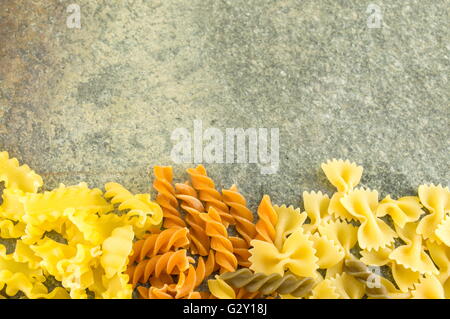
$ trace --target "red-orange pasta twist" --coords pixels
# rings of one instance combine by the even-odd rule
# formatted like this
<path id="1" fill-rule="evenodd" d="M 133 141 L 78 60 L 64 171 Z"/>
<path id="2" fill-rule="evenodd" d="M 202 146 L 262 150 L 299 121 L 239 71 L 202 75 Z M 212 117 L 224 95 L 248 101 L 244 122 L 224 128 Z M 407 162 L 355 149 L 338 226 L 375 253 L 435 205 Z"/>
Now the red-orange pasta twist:
<path id="1" fill-rule="evenodd" d="M 234 255 L 237 257 L 238 263 L 240 266 L 245 267 L 249 267 L 252 265 L 251 264 L 248 259 L 251 255 L 249 251 L 249 246 L 247 242 L 243 239 L 242 238 L 233 236 L 234 237 L 229 237 L 230 241 L 232 242 Z"/>
<path id="2" fill-rule="evenodd" d="M 196 286 L 196 272 L 195 268 L 191 265 L 190 264 L 187 274 L 183 273 L 180 273 L 178 281 L 176 285 L 175 290 L 176 293 L 175 298 L 178 299 L 188 296 L 192 293 Z"/>
<path id="3" fill-rule="evenodd" d="M 220 267 L 220 271 L 223 272 L 227 271 L 231 272 L 237 269 L 237 259 L 233 252 L 233 246 L 228 236 L 227 231 L 225 227 L 222 223 L 219 213 L 212 207 L 208 211 L 208 213 L 204 213 L 200 214 L 201 218 L 206 222 L 206 233 L 211 239 L 211 248 L 216 252 L 215 256 L 216 262 Z"/>
<path id="4" fill-rule="evenodd" d="M 163 273 L 170 274 L 180 274 L 188 269 L 190 264 L 194 262 L 193 258 L 187 256 L 187 252 L 185 249 L 181 249 L 174 252 L 167 252 L 161 255 L 156 255 L 149 259 L 146 259 L 140 262 L 135 266 L 130 266 L 126 273 L 130 276 L 130 281 L 134 286 L 138 283 L 145 283 L 149 281 L 149 277 L 153 275 L 157 277 Z"/>
<path id="5" fill-rule="evenodd" d="M 196 283 L 195 287 L 198 287 L 203 281 L 206 278 L 214 272 L 215 270 L 216 263 L 215 262 L 214 251 L 211 250 L 206 261 L 207 262 L 205 262 L 203 257 L 199 257 L 196 270 Z"/>
<path id="6" fill-rule="evenodd" d="M 156 275 L 150 276 L 150 277 L 148 281 L 152 287 L 161 288 L 165 285 L 169 285 L 174 284 L 174 281 L 172 276 L 168 274 L 164 273 L 162 273 L 158 276 L 154 276 Z"/>
<path id="7" fill-rule="evenodd" d="M 189 232 L 187 228 L 175 227 L 164 230 L 158 234 L 149 234 L 146 238 L 136 241 L 133 246 L 133 253 L 129 259 L 129 263 L 131 264 L 136 261 L 138 262 L 142 261 L 146 257 L 150 257 L 162 253 L 168 252 L 168 251 L 186 247 L 189 245 L 189 241 L 188 236 Z"/>
<path id="8" fill-rule="evenodd" d="M 256 229 L 257 233 L 255 239 L 261 240 L 269 242 L 274 242 L 275 238 L 276 231 L 275 230 L 275 226 L 277 222 L 278 217 L 276 212 L 273 207 L 269 195 L 264 195 L 259 206 L 257 211 L 259 218 L 258 222 L 256 224 Z"/>
<path id="9" fill-rule="evenodd" d="M 235 222 L 229 211 L 228 206 L 224 203 L 222 199 L 222 195 L 215 189 L 215 185 L 213 180 L 208 176 L 206 170 L 202 165 L 199 165 L 195 168 L 189 168 L 187 171 L 191 178 L 192 184 L 195 189 L 199 192 L 199 199 L 205 203 L 205 207 L 208 212 L 210 207 L 212 207 L 217 210 L 225 227 L 228 227 L 229 224 L 234 224 Z"/>
<path id="10" fill-rule="evenodd" d="M 152 287 L 148 288 L 141 286 L 137 288 L 138 291 L 142 299 L 177 299 L 174 295 L 175 285 L 166 285 L 160 288 Z M 186 296 L 180 299 L 202 299 L 202 296 L 200 292 L 191 292 Z"/>
<path id="11" fill-rule="evenodd" d="M 230 213 L 234 219 L 236 224 L 236 230 L 248 243 L 255 238 L 256 232 L 255 224 L 253 222 L 253 213 L 247 208 L 246 201 L 243 195 L 239 193 L 236 185 L 232 185 L 229 189 L 223 189 L 222 192 L 223 196 L 223 200 L 230 208 Z"/>
<path id="12" fill-rule="evenodd" d="M 205 231 L 205 222 L 200 217 L 200 213 L 204 213 L 204 208 L 202 202 L 198 199 L 196 190 L 186 183 L 182 184 L 177 183 L 175 186 L 178 199 L 181 201 L 181 207 L 186 213 L 185 219 L 187 224 L 190 226 L 190 234 L 189 238 L 191 242 L 191 252 L 194 254 L 198 254 L 204 256 L 208 255 L 210 247 L 210 240 Z"/>
<path id="13" fill-rule="evenodd" d="M 155 166 L 154 171 L 155 179 L 153 183 L 153 186 L 157 192 L 156 201 L 161 207 L 163 212 L 163 225 L 165 228 L 178 227 L 186 227 L 185 223 L 181 217 L 178 208 L 178 202 L 175 196 L 175 191 L 172 185 L 173 176 L 172 167 L 166 166 Z"/>

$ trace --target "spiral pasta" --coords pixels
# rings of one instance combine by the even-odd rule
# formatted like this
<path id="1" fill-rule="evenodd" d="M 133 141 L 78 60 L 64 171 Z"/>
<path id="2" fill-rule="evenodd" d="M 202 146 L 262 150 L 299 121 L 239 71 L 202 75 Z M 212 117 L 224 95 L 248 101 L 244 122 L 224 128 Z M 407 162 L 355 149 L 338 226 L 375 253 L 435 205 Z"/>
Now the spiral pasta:
<path id="1" fill-rule="evenodd" d="M 277 214 L 271 203 L 269 195 L 264 195 L 258 208 L 258 212 L 259 219 L 255 227 L 257 233 L 255 239 L 261 240 L 273 243 L 276 236 L 276 232 L 275 228 L 278 219 Z"/>
<path id="2" fill-rule="evenodd" d="M 225 271 L 234 271 L 237 267 L 238 262 L 236 257 L 233 253 L 233 245 L 228 236 L 227 231 L 224 225 L 222 224 L 221 219 L 218 213 L 215 209 L 211 207 L 207 213 L 200 214 L 200 217 L 205 221 L 206 225 L 206 234 L 211 237 L 211 248 L 217 252 L 215 256 L 217 264 L 219 264 L 222 272 Z"/>
<path id="3" fill-rule="evenodd" d="M 306 277 L 297 277 L 292 274 L 286 274 L 282 276 L 278 274 L 273 274 L 267 275 L 260 273 L 254 273 L 245 267 L 234 272 L 224 273 L 219 277 L 234 288 L 244 288 L 249 292 L 259 292 L 265 295 L 270 295 L 276 292 L 280 294 L 288 294 L 297 297 L 302 297 L 308 294 L 311 290 L 315 282 L 312 278 Z"/>
<path id="4" fill-rule="evenodd" d="M 210 247 L 210 240 L 205 231 L 205 222 L 200 217 L 200 213 L 204 213 L 204 209 L 203 205 L 197 197 L 197 193 L 188 183 L 182 184 L 177 183 L 175 186 L 177 195 L 176 196 L 181 202 L 181 207 L 187 214 L 185 219 L 190 228 L 191 251 L 195 254 L 196 253 L 203 256 L 207 255 Z"/>
<path id="5" fill-rule="evenodd" d="M 175 196 L 175 190 L 173 186 L 172 187 L 173 175 L 172 168 L 167 166 L 154 166 L 154 173 L 155 179 L 153 183 L 153 187 L 158 193 L 156 197 L 156 202 L 161 206 L 163 214 L 164 220 L 163 224 L 165 228 L 178 227 L 185 227 L 186 225 L 183 219 L 182 219 L 178 210 L 178 202 Z"/>
<path id="6" fill-rule="evenodd" d="M 253 220 L 253 213 L 247 208 L 246 201 L 243 195 L 239 193 L 238 189 L 236 185 L 232 185 L 229 189 L 222 189 L 223 198 L 224 202 L 230 207 L 230 215 L 234 218 L 236 225 L 236 230 L 245 240 L 249 244 L 251 240 L 255 238 L 256 233 L 256 229 Z"/>
<path id="7" fill-rule="evenodd" d="M 217 210 L 225 227 L 228 227 L 229 224 L 233 224 L 235 223 L 234 219 L 230 213 L 227 205 L 223 201 L 222 195 L 215 189 L 215 185 L 213 181 L 207 174 L 206 169 L 202 165 L 198 165 L 195 169 L 191 168 L 187 170 L 188 174 L 190 175 L 193 187 L 199 192 L 199 199 L 206 203 L 205 208 L 207 212 L 212 207 Z"/>
<path id="8" fill-rule="evenodd" d="M 187 247 L 189 244 L 188 234 L 189 232 L 187 228 L 176 227 L 167 229 L 158 234 L 150 234 L 144 239 L 139 240 L 134 243 L 133 248 L 133 254 L 130 258 L 129 262 L 132 263 L 135 261 L 142 261 L 146 257 L 150 257 L 158 254 L 159 253 L 163 253 L 181 248 Z"/>
<path id="9" fill-rule="evenodd" d="M 251 264 L 249 260 L 248 260 L 251 255 L 249 250 L 249 246 L 248 244 L 243 238 L 233 236 L 228 238 L 231 242 L 233 246 L 233 252 L 237 259 L 239 265 L 243 267 L 250 267 Z"/>
<path id="10" fill-rule="evenodd" d="M 174 288 L 173 286 L 166 285 L 165 287 L 159 288 L 152 287 L 148 288 L 147 287 L 139 286 L 137 289 L 142 299 L 177 299 L 173 292 Z M 199 292 L 193 291 L 195 292 L 190 292 L 188 295 L 180 299 L 203 299 L 201 293 Z"/>
<path id="11" fill-rule="evenodd" d="M 199 257 L 196 269 L 195 268 L 196 274 L 196 282 L 195 287 L 199 286 L 203 281 L 205 279 L 213 273 L 216 269 L 216 265 L 215 260 L 214 251 L 211 250 L 206 261 L 207 262 L 205 262 L 203 257 Z"/>
<path id="12" fill-rule="evenodd" d="M 0 244 L 0 299 L 21 293 L 27 298 L 132 298 L 134 291 L 143 298 L 160 299 L 189 299 L 204 298 L 215 299 L 280 298 L 284 299 L 313 298 L 360 299 L 366 296 L 371 299 L 450 298 L 450 192 L 447 186 L 419 185 L 418 196 L 407 196 L 394 200 L 389 195 L 379 202 L 377 191 L 355 188 L 361 178 L 362 168 L 348 161 L 336 160 L 327 162 L 322 167 L 327 177 L 338 190 L 331 198 L 318 191 L 303 192 L 304 212 L 291 206 L 273 206 L 268 195 L 263 197 L 258 209 L 259 220 L 254 225 L 252 213 L 235 185 L 219 193 L 202 165 L 190 170 L 193 186 L 188 183 L 172 185 L 173 176 L 171 167 L 154 167 L 155 176 L 156 202 L 151 202 L 149 194 L 133 194 L 118 183 L 107 183 L 105 195 L 100 189 L 90 189 L 85 182 L 72 186 L 61 185 L 53 190 L 38 192 L 43 180 L 28 167 L 3 152 L 0 156 L 0 182 L 5 182 L 0 209 L 0 241 L 15 242 L 10 253 Z M 368 265 L 382 268 L 392 274 L 393 282 L 372 272 Z M 57 281 L 61 287 L 48 290 L 49 277 Z M 207 280 L 209 291 L 202 291 Z M 353 254 L 363 256 L 358 260 Z"/>
<path id="13" fill-rule="evenodd" d="M 388 291 L 386 287 L 380 283 L 372 285 L 367 284 L 371 278 L 377 279 L 375 274 L 369 270 L 366 265 L 362 262 L 356 259 L 352 258 L 345 259 L 344 271 L 348 274 L 354 277 L 366 285 L 366 293 L 369 297 L 373 297 L 379 299 L 390 299 Z"/>
<path id="14" fill-rule="evenodd" d="M 157 277 L 163 273 L 170 274 L 179 274 L 187 270 L 190 264 L 194 262 L 193 258 L 187 256 L 187 249 L 181 249 L 176 251 L 170 251 L 160 255 L 153 256 L 152 258 L 143 260 L 136 265 L 129 267 L 128 272 L 131 282 L 134 286 L 138 283 L 145 283 L 149 281 L 149 277 L 153 275 Z"/>

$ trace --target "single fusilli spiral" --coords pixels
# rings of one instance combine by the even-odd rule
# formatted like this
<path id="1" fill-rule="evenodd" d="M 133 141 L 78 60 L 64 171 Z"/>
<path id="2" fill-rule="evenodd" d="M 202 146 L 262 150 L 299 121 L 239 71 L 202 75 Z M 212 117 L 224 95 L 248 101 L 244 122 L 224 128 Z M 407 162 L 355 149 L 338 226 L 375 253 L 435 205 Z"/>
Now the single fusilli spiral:
<path id="1" fill-rule="evenodd" d="M 257 211 L 259 218 L 258 222 L 256 224 L 256 231 L 257 233 L 255 239 L 261 240 L 269 242 L 274 242 L 276 233 L 275 226 L 277 222 L 278 217 L 276 212 L 273 207 L 269 195 L 264 195 L 263 199 L 262 199 Z"/>
<path id="2" fill-rule="evenodd" d="M 136 241 L 133 246 L 133 254 L 129 257 L 129 262 L 132 263 L 136 261 L 140 262 L 146 257 L 150 257 L 158 254 L 163 253 L 185 247 L 189 245 L 189 240 L 188 236 L 189 232 L 187 228 L 176 227 L 174 228 L 169 228 L 165 230 L 158 234 L 149 234 L 146 238 Z"/>
<path id="3" fill-rule="evenodd" d="M 214 251 L 210 250 L 207 260 L 205 262 L 203 257 L 199 257 L 197 264 L 196 271 L 196 283 L 195 287 L 199 286 L 203 281 L 205 279 L 212 273 L 216 270 L 216 264 L 215 260 Z"/>
<path id="4" fill-rule="evenodd" d="M 167 166 L 155 166 L 154 171 L 155 179 L 153 183 L 153 187 L 158 193 L 156 197 L 156 202 L 161 206 L 163 213 L 164 219 L 163 224 L 165 228 L 178 227 L 186 227 L 185 223 L 181 217 L 178 208 L 178 202 L 175 196 L 175 190 L 172 185 L 173 175 L 172 168 Z"/>
<path id="5" fill-rule="evenodd" d="M 205 207 L 207 211 L 212 207 L 217 210 L 225 227 L 228 227 L 229 224 L 235 224 L 234 219 L 231 215 L 229 211 L 228 206 L 224 203 L 222 199 L 222 195 L 215 189 L 215 185 L 213 181 L 207 174 L 206 169 L 201 165 L 199 165 L 195 168 L 191 168 L 187 170 L 188 174 L 190 175 L 193 187 L 199 192 L 199 199 L 205 203 Z"/>
<path id="6" fill-rule="evenodd" d="M 366 293 L 368 297 L 372 297 L 378 299 L 390 299 L 388 289 L 380 282 L 378 282 L 378 285 L 374 286 L 368 284 L 371 278 L 377 275 L 370 271 L 366 265 L 361 261 L 354 257 L 350 257 L 345 259 L 344 264 L 344 271 L 348 274 L 352 276 L 359 281 L 365 284 L 366 288 Z"/>
<path id="7" fill-rule="evenodd" d="M 295 297 L 302 297 L 309 293 L 313 287 L 314 283 L 314 279 L 307 277 L 298 277 L 292 274 L 286 274 L 283 276 L 276 274 L 267 275 L 260 273 L 254 273 L 245 267 L 234 272 L 225 273 L 220 276 L 220 278 L 233 287 L 238 288 L 244 288 L 250 292 L 259 292 L 265 295 L 269 295 L 274 293 L 285 294 L 289 294 Z"/>
<path id="8" fill-rule="evenodd" d="M 237 257 L 238 263 L 240 266 L 245 267 L 250 267 L 251 264 L 249 260 L 248 260 L 251 255 L 248 243 L 243 239 L 239 237 L 233 236 L 229 237 L 229 238 L 232 243 L 233 247 L 233 252 L 236 257 Z"/>
<path id="9" fill-rule="evenodd" d="M 221 219 L 218 213 L 215 209 L 211 207 L 207 213 L 200 214 L 201 218 L 206 222 L 206 233 L 211 239 L 211 248 L 216 251 L 215 257 L 217 264 L 219 264 L 221 268 L 221 272 L 226 271 L 232 272 L 232 271 L 236 270 L 238 262 L 236 257 L 233 252 L 233 245 L 228 236 L 227 231 L 224 225 L 222 224 Z"/>
<path id="10" fill-rule="evenodd" d="M 153 275 L 157 277 L 163 273 L 170 274 L 179 274 L 187 270 L 190 264 L 194 262 L 193 258 L 187 256 L 187 252 L 185 249 L 181 249 L 174 252 L 168 252 L 161 255 L 152 256 L 152 258 L 143 260 L 136 265 L 128 268 L 127 272 L 130 278 L 130 282 L 134 285 L 138 283 L 145 283 L 149 281 L 149 277 Z"/>
<path id="11" fill-rule="evenodd" d="M 236 230 L 245 240 L 249 244 L 251 240 L 255 239 L 256 231 L 255 225 L 253 222 L 253 213 L 247 208 L 246 201 L 243 195 L 238 192 L 236 185 L 233 185 L 230 189 L 226 189 L 222 190 L 223 197 L 223 201 L 230 207 L 230 215 L 234 218 L 236 225 Z"/>
<path id="12" fill-rule="evenodd" d="M 182 184 L 177 183 L 175 186 L 178 200 L 181 200 L 181 207 L 186 213 L 185 219 L 190 228 L 191 253 L 198 254 L 204 256 L 208 254 L 210 246 L 210 240 L 205 231 L 205 222 L 200 217 L 200 213 L 204 213 L 204 208 L 202 203 L 197 197 L 197 193 L 188 183 Z"/>

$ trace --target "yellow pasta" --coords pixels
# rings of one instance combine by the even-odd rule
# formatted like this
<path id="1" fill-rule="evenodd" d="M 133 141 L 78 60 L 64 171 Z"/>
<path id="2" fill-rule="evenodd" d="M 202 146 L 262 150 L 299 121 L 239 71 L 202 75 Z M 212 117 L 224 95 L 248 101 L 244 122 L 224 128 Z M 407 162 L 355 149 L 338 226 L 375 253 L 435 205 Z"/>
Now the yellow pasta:
<path id="1" fill-rule="evenodd" d="M 119 273 L 123 272 L 126 268 L 128 256 L 131 254 L 132 248 L 132 243 L 134 235 L 133 231 L 131 226 L 124 226 L 115 229 L 112 233 L 110 237 L 105 240 L 102 245 L 102 249 L 103 253 L 101 257 L 101 263 L 105 270 L 105 274 L 106 278 L 110 278 Z"/>
<path id="2" fill-rule="evenodd" d="M 271 243 L 259 240 L 253 240 L 250 244 L 254 247 L 250 249 L 251 255 L 249 261 L 252 263 L 250 267 L 254 272 L 259 272 L 268 275 L 274 273 L 282 275 L 286 269 L 299 276 L 308 277 L 316 277 L 317 263 L 318 259 L 315 255 L 315 250 L 312 243 L 309 239 L 307 234 L 303 233 L 302 229 L 298 229 L 287 238 L 280 251 Z"/>
<path id="3" fill-rule="evenodd" d="M 0 152 L 0 181 L 3 181 L 5 183 L 5 187 L 9 189 L 15 189 L 20 190 L 24 192 L 35 193 L 43 184 L 42 178 L 33 171 L 26 165 L 21 166 L 16 158 L 9 158 L 9 154 L 6 152 Z"/>
<path id="4" fill-rule="evenodd" d="M 439 272 L 434 265 L 430 257 L 425 253 L 421 236 L 416 233 L 417 224 L 411 223 L 407 223 L 404 228 L 396 227 L 397 232 L 401 239 L 407 244 L 396 248 L 389 254 L 389 258 L 393 260 L 398 264 L 415 272 L 422 274 L 438 274 Z"/>
<path id="5" fill-rule="evenodd" d="M 342 205 L 346 208 L 348 212 L 358 220 L 361 224 L 358 229 L 358 243 L 361 248 L 370 250 L 385 247 L 391 244 L 397 236 L 394 230 L 391 229 L 385 222 L 378 218 L 375 214 L 378 203 L 378 192 L 368 190 L 359 189 L 348 192 L 341 200 Z"/>
<path id="6" fill-rule="evenodd" d="M 188 171 L 194 184 L 173 184 L 172 167 L 155 167 L 156 180 L 153 185 L 158 194 L 156 203 L 152 201 L 149 194 L 133 194 L 120 184 L 107 182 L 105 193 L 84 183 L 72 186 L 61 185 L 53 190 L 39 191 L 43 184 L 42 178 L 27 166 L 1 151 L 0 156 L 0 179 L 5 185 L 0 206 L 0 238 L 15 241 L 15 247 L 9 254 L 0 243 L 0 299 L 23 293 L 26 298 L 46 299 L 79 298 L 131 299 L 135 290 L 143 299 L 180 299 L 217 298 L 221 299 L 266 298 L 356 299 L 365 298 L 450 298 L 450 192 L 447 186 L 419 185 L 418 196 L 406 196 L 395 199 L 389 195 L 379 202 L 377 191 L 356 188 L 362 177 L 363 168 L 347 160 L 332 160 L 322 164 L 323 172 L 337 191 L 330 197 L 322 192 L 303 192 L 304 212 L 291 206 L 273 205 L 268 195 L 264 195 L 258 209 L 259 220 L 255 223 L 244 197 L 235 185 L 219 193 L 201 165 Z M 379 286 L 372 286 L 372 272 L 368 265 L 386 268 L 392 275 L 394 282 L 375 274 Z M 46 287 L 49 275 L 57 280 L 60 286 L 51 290 Z M 194 291 L 202 288 L 207 280 L 209 291 Z M 239 278 L 238 286 L 226 280 Z M 209 275 L 222 274 L 209 281 Z M 257 280 L 260 291 L 251 281 Z M 248 279 L 241 276 L 246 270 Z"/>
<path id="7" fill-rule="evenodd" d="M 280 249 L 288 236 L 298 229 L 300 229 L 304 223 L 307 217 L 306 213 L 301 213 L 299 209 L 295 209 L 291 206 L 287 207 L 284 205 L 280 207 L 274 205 L 273 207 L 277 215 L 277 221 L 275 227 L 275 234 L 274 243 L 277 248 Z"/>
<path id="8" fill-rule="evenodd" d="M 303 192 L 303 198 L 305 211 L 310 220 L 310 224 L 305 224 L 304 227 L 307 231 L 312 233 L 316 231 L 318 227 L 322 222 L 327 220 L 331 218 L 328 211 L 330 202 L 330 200 L 328 196 L 319 192 L 313 192 Z"/>
<path id="9" fill-rule="evenodd" d="M 390 215 L 396 225 L 403 227 L 408 223 L 417 221 L 424 212 L 421 208 L 420 202 L 418 197 L 412 196 L 403 197 L 397 200 L 393 200 L 389 195 L 384 199 L 382 200 L 377 208 L 376 214 L 378 218 L 386 215 Z"/>
<path id="10" fill-rule="evenodd" d="M 429 239 L 435 241 L 441 240 L 434 234 L 445 218 L 446 214 L 450 213 L 450 192 L 448 187 L 437 186 L 433 185 L 420 185 L 418 191 L 419 197 L 422 204 L 430 213 L 421 219 L 418 225 L 417 230 L 418 234 L 421 234 L 425 239 Z M 446 237 L 444 234 L 444 241 Z"/>

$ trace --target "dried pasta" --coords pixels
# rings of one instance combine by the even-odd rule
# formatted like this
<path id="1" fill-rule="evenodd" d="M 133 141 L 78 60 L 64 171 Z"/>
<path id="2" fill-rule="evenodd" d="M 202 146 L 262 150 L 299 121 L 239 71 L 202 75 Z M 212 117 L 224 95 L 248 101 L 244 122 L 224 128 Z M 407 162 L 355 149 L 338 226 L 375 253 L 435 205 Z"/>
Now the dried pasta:
<path id="1" fill-rule="evenodd" d="M 188 174 L 190 175 L 193 187 L 199 192 L 199 199 L 206 203 L 205 208 L 207 212 L 211 207 L 215 209 L 219 214 L 221 218 L 222 222 L 227 228 L 229 224 L 235 224 L 234 219 L 230 213 L 227 205 L 223 202 L 223 197 L 215 188 L 215 184 L 211 178 L 207 174 L 206 170 L 203 165 L 198 165 L 195 169 L 193 168 L 187 170 Z"/>
<path id="2" fill-rule="evenodd" d="M 236 224 L 236 231 L 242 236 L 245 241 L 249 244 L 251 240 L 255 238 L 256 233 L 256 229 L 253 220 L 253 214 L 247 207 L 246 201 L 243 195 L 239 193 L 236 185 L 234 185 L 228 189 L 223 189 L 222 192 L 223 196 L 223 200 L 230 208 L 230 213 L 234 220 Z"/>
<path id="3" fill-rule="evenodd" d="M 155 179 L 153 183 L 153 187 L 158 193 L 156 197 L 156 201 L 161 207 L 163 213 L 164 221 L 164 228 L 179 227 L 185 227 L 186 225 L 183 219 L 182 219 L 178 210 L 178 203 L 177 199 L 175 195 L 175 189 L 172 184 L 173 178 L 173 172 L 171 167 L 165 166 L 154 166 L 154 171 Z"/>
<path id="4" fill-rule="evenodd" d="M 254 273 L 245 267 L 234 272 L 224 273 L 219 277 L 234 288 L 244 288 L 249 292 L 259 292 L 265 295 L 270 295 L 276 292 L 277 293 L 286 295 L 288 294 L 297 297 L 302 297 L 309 293 L 314 284 L 314 279 L 307 277 L 298 277 L 292 274 L 286 274 L 282 276 L 278 274 L 267 275 L 260 273 Z"/>
<path id="5" fill-rule="evenodd" d="M 172 167 L 155 165 L 153 187 L 156 193 L 155 203 L 148 194 L 133 194 L 120 184 L 107 182 L 104 192 L 85 183 L 41 191 L 43 180 L 38 174 L 4 152 L 0 152 L 0 181 L 5 185 L 0 206 L 0 239 L 16 243 L 9 253 L 0 243 L 0 299 L 14 297 L 19 293 L 32 299 L 91 298 L 122 299 L 137 296 L 144 299 L 252 299 L 256 298 L 309 299 L 407 299 L 450 298 L 450 190 L 440 185 L 420 185 L 416 196 L 392 197 L 388 195 L 380 201 L 377 191 L 357 187 L 362 177 L 363 168 L 349 161 L 332 160 L 322 164 L 322 170 L 337 192 L 330 195 L 317 191 L 302 192 L 304 211 L 293 206 L 273 205 L 269 195 L 263 196 L 257 210 L 257 221 L 236 185 L 219 192 L 202 165 L 187 170 L 191 182 L 174 183 Z M 58 282 L 58 288 L 47 287 L 49 276 Z M 384 271 L 374 274 L 369 266 L 381 267 Z M 385 271 L 392 274 L 392 281 L 384 277 Z"/>
<path id="6" fill-rule="evenodd" d="M 221 266 L 221 271 L 234 271 L 237 267 L 238 262 L 236 257 L 233 252 L 234 250 L 233 245 L 228 236 L 227 231 L 224 225 L 222 224 L 220 215 L 215 209 L 211 207 L 207 213 L 200 214 L 200 217 L 205 221 L 206 225 L 206 233 L 211 239 L 211 248 L 216 252 L 215 257 L 217 264 Z"/>

